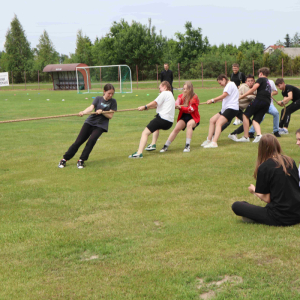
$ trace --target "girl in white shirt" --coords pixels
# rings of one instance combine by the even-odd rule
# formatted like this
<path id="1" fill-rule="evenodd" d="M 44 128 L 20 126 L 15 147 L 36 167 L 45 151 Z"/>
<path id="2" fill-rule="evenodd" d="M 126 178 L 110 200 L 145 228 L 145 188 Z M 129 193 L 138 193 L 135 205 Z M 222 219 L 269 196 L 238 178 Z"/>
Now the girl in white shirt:
<path id="1" fill-rule="evenodd" d="M 224 87 L 223 94 L 213 99 L 207 101 L 206 104 L 211 104 L 217 102 L 222 101 L 222 108 L 220 112 L 213 116 L 210 120 L 209 131 L 208 136 L 206 141 L 201 144 L 204 148 L 214 148 L 218 147 L 217 141 L 220 135 L 222 130 L 222 126 L 226 123 L 231 121 L 234 117 L 236 117 L 239 112 L 239 93 L 237 88 L 234 82 L 230 82 L 228 78 L 223 74 L 218 76 L 217 80 L 220 85 Z"/>

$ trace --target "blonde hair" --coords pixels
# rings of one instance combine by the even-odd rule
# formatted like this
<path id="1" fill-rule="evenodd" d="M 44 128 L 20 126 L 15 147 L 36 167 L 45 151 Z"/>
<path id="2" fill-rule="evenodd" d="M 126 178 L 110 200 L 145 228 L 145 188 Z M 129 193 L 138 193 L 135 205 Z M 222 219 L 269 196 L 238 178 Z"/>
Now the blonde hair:
<path id="1" fill-rule="evenodd" d="M 192 85 L 191 81 L 186 81 L 184 85 L 186 86 L 186 91 L 183 92 L 183 96 L 182 98 L 184 101 L 183 105 L 185 106 L 189 106 L 188 105 L 190 101 L 193 97 L 195 94 L 193 88 L 193 83 Z"/>

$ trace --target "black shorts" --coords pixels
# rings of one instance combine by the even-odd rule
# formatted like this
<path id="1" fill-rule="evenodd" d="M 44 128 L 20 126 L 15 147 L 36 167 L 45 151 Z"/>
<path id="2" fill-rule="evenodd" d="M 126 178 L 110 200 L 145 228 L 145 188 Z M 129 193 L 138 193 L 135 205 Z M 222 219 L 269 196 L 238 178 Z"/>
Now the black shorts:
<path id="1" fill-rule="evenodd" d="M 171 128 L 173 124 L 174 123 L 163 119 L 157 114 L 155 118 L 146 126 L 150 131 L 151 133 L 155 132 L 155 131 L 160 129 L 165 130 L 167 130 Z"/>
<path id="2" fill-rule="evenodd" d="M 261 100 L 254 99 L 254 101 L 249 104 L 244 113 L 245 117 L 246 116 L 249 120 L 252 115 L 253 117 L 253 119 L 251 120 L 258 122 L 260 124 L 265 114 L 268 112 L 270 104 L 265 101 Z"/>
<path id="3" fill-rule="evenodd" d="M 181 120 L 183 120 L 185 122 L 186 126 L 188 122 L 194 118 L 190 115 L 192 114 L 189 114 L 183 113 L 180 119 Z M 200 125 L 199 124 L 198 122 L 195 127 L 193 129 L 194 131 L 196 127 Z M 182 129 L 183 131 L 187 128 L 186 127 Z"/>
<path id="4" fill-rule="evenodd" d="M 233 118 L 237 116 L 239 114 L 239 110 L 229 109 L 231 108 L 227 109 L 222 113 L 220 111 L 219 114 L 225 117 L 228 121 L 229 122 L 231 122 Z"/>

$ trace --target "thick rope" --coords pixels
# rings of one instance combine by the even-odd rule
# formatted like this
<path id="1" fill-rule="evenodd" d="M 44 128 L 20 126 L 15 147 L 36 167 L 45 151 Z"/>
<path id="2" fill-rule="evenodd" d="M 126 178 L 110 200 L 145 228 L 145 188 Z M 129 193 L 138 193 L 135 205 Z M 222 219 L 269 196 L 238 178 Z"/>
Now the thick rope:
<path id="1" fill-rule="evenodd" d="M 283 120 L 286 112 L 286 106 L 282 101 L 284 108 L 284 110 L 281 120 Z M 271 97 L 273 100 L 274 101 L 278 104 L 276 105 L 282 106 L 280 105 L 279 105 L 278 101 L 277 101 L 272 97 Z"/>
<path id="2" fill-rule="evenodd" d="M 7 123 L 19 122 L 28 121 L 40 120 L 47 119 L 61 118 L 66 117 L 79 116 L 78 112 L 77 114 L 58 115 L 57 116 L 39 117 L 35 118 L 21 119 L 14 120 L 0 121 L 0 124 Z M 113 112 L 111 111 L 104 111 L 100 114 L 106 114 L 118 112 L 122 112 L 133 111 L 138 110 L 138 108 L 135 108 L 131 109 L 126 109 Z M 83 115 L 92 115 L 97 113 L 95 112 L 91 113 L 87 113 Z"/>

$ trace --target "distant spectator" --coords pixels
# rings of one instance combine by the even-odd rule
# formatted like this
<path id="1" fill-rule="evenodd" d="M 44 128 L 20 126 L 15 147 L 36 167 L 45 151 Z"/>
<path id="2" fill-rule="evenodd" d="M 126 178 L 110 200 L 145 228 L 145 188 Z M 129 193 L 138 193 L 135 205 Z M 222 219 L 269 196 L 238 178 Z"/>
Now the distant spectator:
<path id="1" fill-rule="evenodd" d="M 173 85 L 172 87 L 173 79 L 173 73 L 169 68 L 169 64 L 167 63 L 164 64 L 164 69 L 161 73 L 161 82 L 166 81 L 170 83 L 171 87 L 171 90 L 173 94 Z"/>

